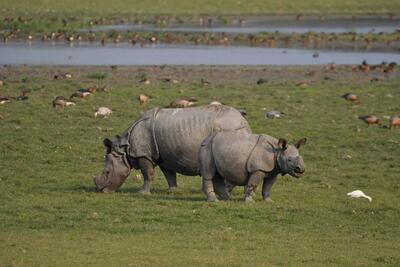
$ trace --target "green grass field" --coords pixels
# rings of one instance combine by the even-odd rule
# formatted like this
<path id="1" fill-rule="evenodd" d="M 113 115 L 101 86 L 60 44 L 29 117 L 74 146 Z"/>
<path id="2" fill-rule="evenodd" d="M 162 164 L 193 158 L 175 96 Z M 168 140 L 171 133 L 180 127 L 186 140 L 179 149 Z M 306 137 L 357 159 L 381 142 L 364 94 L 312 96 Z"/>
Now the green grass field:
<path id="1" fill-rule="evenodd" d="M 308 1 L 292 0 L 275 1 L 269 0 L 254 0 L 250 1 L 232 0 L 183 1 L 179 0 L 156 0 L 146 1 L 128 0 L 108 1 L 104 0 L 90 1 L 67 0 L 63 1 L 35 0 L 30 1 L 26 0 L 16 1 L 2 0 L 0 7 L 0 39 L 17 41 L 26 40 L 29 34 L 35 39 L 40 40 L 44 34 L 48 35 L 58 32 L 68 35 L 77 34 L 78 30 L 88 28 L 93 25 L 131 23 L 153 23 L 159 26 L 168 21 L 179 23 L 198 22 L 201 16 L 216 16 L 219 22 L 224 24 L 240 17 L 263 15 L 272 16 L 289 15 L 288 20 L 295 19 L 297 15 L 308 16 L 319 16 L 323 17 L 330 16 L 374 16 L 387 19 L 400 15 L 400 2 L 383 0 L 340 0 L 334 1 L 312 0 Z M 383 38 L 376 33 L 372 38 L 378 40 Z"/>
<path id="2" fill-rule="evenodd" d="M 233 0 L 216 0 L 194 1 L 170 0 L 152 0 L 148 1 L 128 0 L 120 0 L 111 2 L 106 0 L 92 1 L 84 1 L 72 0 L 60 1 L 38 0 L 23 0 L 19 1 L 3 0 L 2 3 L 1 13 L 22 14 L 26 13 L 31 14 L 66 14 L 73 15 L 77 14 L 96 15 L 106 15 L 147 14 L 164 14 L 168 15 L 185 14 L 215 14 L 219 15 L 240 14 L 268 14 L 272 15 L 293 14 L 310 14 L 325 15 L 329 14 L 333 15 L 388 14 L 388 13 L 397 14 L 400 12 L 400 3 L 395 1 L 379 0 L 341 0 L 333 1 L 311 0 L 304 1 L 296 0 L 284 0 L 280 1 L 264 0 L 253 0 L 249 1 Z"/>
<path id="3" fill-rule="evenodd" d="M 368 127 L 354 116 L 373 113 L 380 116 L 400 114 L 398 100 L 400 96 L 398 75 L 377 83 L 369 83 L 370 77 L 383 74 L 347 74 L 346 79 L 328 80 L 318 79 L 305 88 L 296 86 L 296 81 L 306 70 L 299 68 L 265 68 L 265 78 L 282 72 L 281 78 L 267 84 L 257 85 L 238 70 L 232 80 L 203 86 L 185 71 L 170 69 L 170 73 L 185 76 L 187 80 L 175 85 L 157 82 L 150 68 L 119 68 L 114 71 L 104 68 L 49 68 L 12 67 L 0 69 L 0 76 L 4 83 L 2 94 L 16 95 L 24 89 L 31 89 L 28 102 L 15 101 L 0 106 L 0 163 L 0 266 L 396 266 L 400 265 L 399 225 L 400 215 L 399 191 L 400 129 L 387 129 L 374 126 Z M 138 171 L 133 171 L 118 193 L 112 194 L 96 193 L 90 176 L 102 172 L 104 151 L 102 144 L 103 138 L 119 134 L 140 116 L 140 112 L 155 106 L 164 106 L 179 96 L 197 96 L 203 105 L 212 100 L 220 100 L 229 105 L 246 108 L 253 131 L 286 138 L 292 142 L 302 137 L 308 137 L 308 143 L 302 152 L 307 168 L 304 178 L 280 177 L 272 190 L 273 203 L 263 203 L 258 189 L 255 204 L 245 204 L 242 199 L 242 188 L 234 189 L 234 200 L 207 204 L 200 188 L 201 178 L 179 176 L 178 181 L 180 188 L 177 193 L 167 193 L 167 183 L 158 169 L 152 196 L 144 197 L 137 194 L 143 182 Z M 68 96 L 76 89 L 94 84 L 107 85 L 109 92 L 99 92 L 85 100 L 78 100 L 77 106 L 63 110 L 51 107 L 53 96 L 60 95 Z M 116 109 L 109 119 L 93 119 L 94 107 L 107 106 Z M 287 113 L 282 119 L 270 120 L 264 118 L 263 108 L 279 109 Z M 371 204 L 365 199 L 349 199 L 346 193 L 359 188 L 374 198 Z M 156 97 L 145 107 L 140 107 L 134 97 L 144 92 Z M 359 94 L 361 104 L 348 103 L 338 96 L 350 91 Z M 53 74 L 69 71 L 75 76 L 69 80 L 52 80 Z M 138 77 L 147 74 L 153 82 L 148 86 L 137 83 Z M 316 67 L 317 72 L 327 76 L 321 68 Z M 218 72 L 210 68 L 210 73 Z M 351 159 L 343 159 L 350 154 Z"/>

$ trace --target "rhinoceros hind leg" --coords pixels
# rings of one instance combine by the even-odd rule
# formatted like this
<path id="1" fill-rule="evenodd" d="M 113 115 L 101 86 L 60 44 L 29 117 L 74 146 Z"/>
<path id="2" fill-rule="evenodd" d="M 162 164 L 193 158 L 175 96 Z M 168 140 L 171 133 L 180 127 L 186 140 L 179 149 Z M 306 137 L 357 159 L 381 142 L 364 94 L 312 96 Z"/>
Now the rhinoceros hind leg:
<path id="1" fill-rule="evenodd" d="M 144 178 L 144 182 L 143 187 L 139 192 L 140 194 L 145 195 L 150 195 L 151 193 L 150 191 L 152 182 L 153 182 L 155 174 L 154 169 L 154 165 L 148 159 L 144 158 L 139 158 L 138 162 L 139 166 L 140 169 Z"/>
<path id="2" fill-rule="evenodd" d="M 165 168 L 160 166 L 160 168 L 162 171 L 167 181 L 169 187 L 169 191 L 172 192 L 173 192 L 177 190 L 177 184 L 176 173 L 177 172 L 166 169 Z"/>
<path id="3" fill-rule="evenodd" d="M 211 148 L 213 135 L 211 135 L 205 139 L 202 144 L 200 148 L 199 154 L 200 168 L 200 174 L 202 178 L 202 190 L 207 197 L 207 201 L 212 202 L 218 201 L 217 197 L 214 191 L 214 180 L 217 175 L 216 169 Z"/>
<path id="4" fill-rule="evenodd" d="M 214 191 L 214 189 L 213 182 L 211 177 L 204 177 L 203 175 L 202 186 L 202 190 L 207 197 L 207 201 L 210 202 L 214 202 L 218 201 L 217 197 Z"/>

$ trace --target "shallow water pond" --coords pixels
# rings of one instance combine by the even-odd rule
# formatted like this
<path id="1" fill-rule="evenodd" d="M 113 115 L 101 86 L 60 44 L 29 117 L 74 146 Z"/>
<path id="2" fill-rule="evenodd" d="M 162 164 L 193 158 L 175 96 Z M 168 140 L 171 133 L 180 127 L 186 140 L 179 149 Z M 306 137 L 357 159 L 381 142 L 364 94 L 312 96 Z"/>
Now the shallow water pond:
<path id="1" fill-rule="evenodd" d="M 400 18 L 386 19 L 374 17 L 359 18 L 355 19 L 351 18 L 316 18 L 296 19 L 293 17 L 282 17 L 254 17 L 234 19 L 228 22 L 223 23 L 217 19 L 213 18 L 202 20 L 197 23 L 184 23 L 186 24 L 171 23 L 166 26 L 158 26 L 151 24 L 122 24 L 97 26 L 89 30 L 96 31 L 109 31 L 113 30 L 120 31 L 144 31 L 148 32 L 157 31 L 180 32 L 194 33 L 211 32 L 240 33 L 253 33 L 268 32 L 295 33 L 316 32 L 323 33 L 344 33 L 348 32 L 365 33 L 373 32 L 376 33 L 391 33 L 400 30 Z"/>
<path id="2" fill-rule="evenodd" d="M 358 64 L 365 60 L 372 64 L 377 64 L 383 61 L 392 62 L 400 62 L 400 53 L 384 52 L 350 51 L 325 50 L 321 51 L 315 50 L 270 48 L 230 46 L 229 47 L 219 46 L 156 45 L 147 47 L 131 46 L 127 44 L 113 44 L 105 45 L 85 43 L 70 45 L 58 43 L 0 43 L 0 64 L 55 65 L 160 65 L 164 64 L 173 65 L 289 65 L 304 65 L 325 64 L 333 62 L 340 64 Z"/>

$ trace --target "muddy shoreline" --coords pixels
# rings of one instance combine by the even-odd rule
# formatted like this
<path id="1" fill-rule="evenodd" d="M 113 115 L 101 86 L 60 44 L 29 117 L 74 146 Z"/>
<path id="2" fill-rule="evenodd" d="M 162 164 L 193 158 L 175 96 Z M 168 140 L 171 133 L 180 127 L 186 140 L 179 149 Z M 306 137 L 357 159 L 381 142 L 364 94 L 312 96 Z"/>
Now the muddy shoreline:
<path id="1" fill-rule="evenodd" d="M 395 15 L 379 16 L 340 17 L 330 16 L 306 16 L 299 14 L 295 16 L 190 16 L 143 16 L 120 18 L 102 18 L 81 20 L 76 18 L 53 19 L 49 21 L 45 18 L 38 19 L 25 17 L 7 17 L 0 21 L 0 40 L 4 42 L 34 42 L 79 44 L 81 42 L 87 42 L 104 45 L 112 43 L 116 44 L 121 43 L 140 47 L 156 44 L 202 45 L 213 46 L 217 45 L 230 46 L 236 45 L 258 47 L 281 48 L 330 49 L 360 49 L 368 51 L 399 51 L 400 43 L 400 17 Z"/>
<path id="2" fill-rule="evenodd" d="M 397 67 L 387 72 L 376 66 L 368 65 L 370 70 L 362 69 L 360 65 L 343 65 L 329 64 L 327 65 L 303 66 L 154 66 L 132 67 L 119 66 L 103 67 L 93 67 L 37 66 L 33 67 L 27 66 L 1 66 L 0 71 L 0 78 L 4 83 L 3 89 L 12 89 L 16 84 L 19 89 L 31 80 L 43 79 L 50 82 L 58 82 L 58 80 L 68 80 L 72 84 L 78 84 L 82 86 L 95 84 L 112 89 L 117 82 L 119 86 L 137 86 L 145 88 L 156 86 L 160 86 L 164 88 L 177 87 L 184 89 L 186 85 L 193 85 L 205 88 L 211 88 L 215 86 L 240 84 L 245 85 L 263 86 L 284 85 L 296 86 L 300 88 L 305 88 L 320 84 L 340 84 L 365 85 L 379 83 L 384 83 L 390 80 L 396 80 L 400 78 L 400 71 Z M 93 73 L 103 75 L 107 78 L 100 79 L 93 78 Z M 71 74 L 72 78 L 62 77 L 67 73 Z"/>

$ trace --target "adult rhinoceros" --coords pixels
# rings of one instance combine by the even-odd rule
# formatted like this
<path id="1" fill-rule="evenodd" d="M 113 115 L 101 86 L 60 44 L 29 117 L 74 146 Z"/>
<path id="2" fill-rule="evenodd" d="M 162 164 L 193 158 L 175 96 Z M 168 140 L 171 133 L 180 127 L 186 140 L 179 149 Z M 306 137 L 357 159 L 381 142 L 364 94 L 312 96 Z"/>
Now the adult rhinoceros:
<path id="1" fill-rule="evenodd" d="M 144 183 L 141 194 L 150 194 L 151 183 L 154 179 L 154 169 L 158 164 L 167 180 L 170 190 L 177 188 L 176 173 L 180 173 L 189 176 L 199 175 L 199 165 L 198 156 L 200 145 L 205 138 L 212 132 L 224 130 L 236 131 L 246 133 L 252 133 L 248 123 L 239 111 L 231 107 L 220 105 L 207 106 L 183 109 L 179 108 L 174 109 L 158 108 L 151 109 L 145 113 L 126 130 L 123 134 L 112 139 L 105 139 L 104 144 L 107 149 L 104 169 L 102 175 L 93 178 L 98 190 L 104 192 L 114 192 L 122 184 L 129 175 L 132 168 L 140 169 L 144 178 Z"/>

